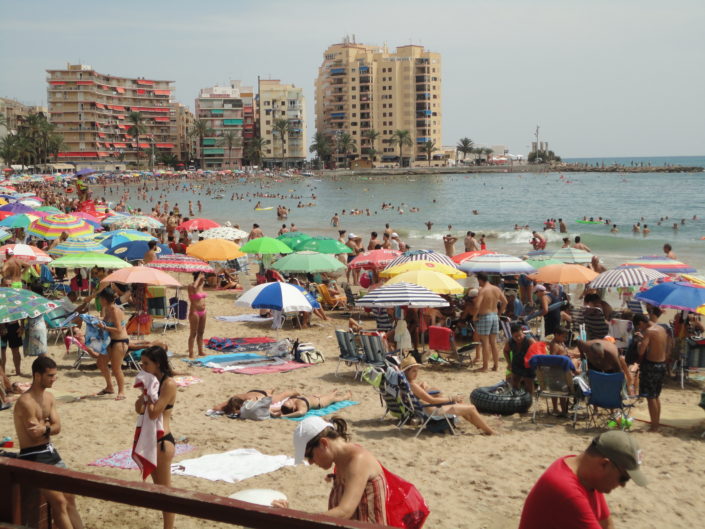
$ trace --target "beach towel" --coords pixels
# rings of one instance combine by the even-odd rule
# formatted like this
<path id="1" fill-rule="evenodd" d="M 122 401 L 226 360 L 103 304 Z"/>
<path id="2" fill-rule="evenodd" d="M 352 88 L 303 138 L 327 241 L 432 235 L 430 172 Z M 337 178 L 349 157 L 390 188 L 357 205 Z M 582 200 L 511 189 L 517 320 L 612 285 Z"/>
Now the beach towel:
<path id="1" fill-rule="evenodd" d="M 88 464 L 89 466 L 106 467 L 125 469 L 137 469 L 139 468 L 132 457 L 132 449 L 126 449 Z M 196 449 L 191 445 L 177 442 L 175 450 L 175 456 L 190 452 Z"/>
<path id="2" fill-rule="evenodd" d="M 109 332 L 96 326 L 102 321 L 97 317 L 85 314 L 79 316 L 86 323 L 85 340 L 85 344 L 99 354 L 107 354 L 107 348 L 110 341 Z"/>
<path id="3" fill-rule="evenodd" d="M 268 344 L 275 342 L 276 340 L 266 337 L 244 338 L 229 338 L 213 337 L 204 341 L 205 346 L 210 349 L 223 352 L 231 352 L 244 349 L 249 350 L 266 349 Z"/>
<path id="4" fill-rule="evenodd" d="M 220 321 L 227 322 L 267 322 L 272 320 L 272 317 L 262 317 L 257 314 L 244 314 L 246 315 L 230 316 L 215 316 L 215 319 Z"/>
<path id="5" fill-rule="evenodd" d="M 292 418 L 288 417 L 282 417 L 282 418 L 294 421 L 301 421 L 308 417 L 317 416 L 324 416 L 329 415 L 343 408 L 359 404 L 359 402 L 346 400 L 335 403 L 323 408 L 310 410 L 302 417 L 296 417 Z"/>
<path id="6" fill-rule="evenodd" d="M 164 435 L 162 415 L 152 420 L 146 410 L 143 414 L 138 416 L 136 426 L 133 444 L 132 457 L 141 471 L 142 479 L 144 480 L 155 470 L 157 463 L 157 439 Z M 141 370 L 136 376 L 134 388 L 142 388 L 145 404 L 154 403 L 159 399 L 158 395 L 160 384 L 154 375 Z"/>
<path id="7" fill-rule="evenodd" d="M 202 382 L 202 379 L 192 376 L 175 376 L 174 379 L 176 383 L 177 387 L 187 387 Z"/>
<path id="8" fill-rule="evenodd" d="M 229 353 L 231 354 L 217 355 L 211 355 L 194 359 L 183 358 L 182 360 L 193 365 L 198 365 L 202 367 L 218 367 L 242 363 L 259 361 L 263 361 L 267 359 L 267 357 L 263 355 L 255 353 Z"/>
<path id="9" fill-rule="evenodd" d="M 232 369 L 214 369 L 214 372 L 231 372 L 241 374 L 253 375 L 266 374 L 285 372 L 297 369 L 310 367 L 315 364 L 306 364 L 289 361 L 281 361 L 273 363 L 271 362 L 268 364 L 257 366 L 244 367 L 239 369 L 236 368 Z"/>
<path id="10" fill-rule="evenodd" d="M 198 477 L 214 481 L 222 481 L 233 483 L 255 476 L 272 472 L 286 466 L 294 466 L 294 459 L 286 455 L 265 455 L 254 449 L 238 449 L 224 453 L 207 455 L 197 458 L 184 460 L 172 466 L 172 474 Z"/>

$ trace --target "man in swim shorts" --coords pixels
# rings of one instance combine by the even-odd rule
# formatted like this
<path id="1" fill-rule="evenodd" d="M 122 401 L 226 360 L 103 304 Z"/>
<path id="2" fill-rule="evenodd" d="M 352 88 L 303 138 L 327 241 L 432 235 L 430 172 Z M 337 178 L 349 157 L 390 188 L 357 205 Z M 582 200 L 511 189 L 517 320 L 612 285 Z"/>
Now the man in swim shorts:
<path id="1" fill-rule="evenodd" d="M 647 316 L 642 314 L 636 314 L 633 321 L 635 330 L 634 337 L 637 343 L 640 366 L 640 383 L 639 394 L 646 396 L 651 425 L 649 429 L 650 432 L 657 432 L 660 425 L 660 414 L 661 410 L 660 397 L 662 386 L 667 370 L 666 360 L 668 355 L 667 347 L 668 341 L 668 336 L 664 328 L 655 322 L 651 322 Z"/>
<path id="2" fill-rule="evenodd" d="M 477 274 L 478 283 L 480 287 L 478 296 L 475 303 L 477 322 L 477 330 L 482 346 L 483 363 L 481 371 L 487 371 L 489 363 L 489 355 L 491 350 L 493 361 L 493 371 L 498 370 L 499 352 L 497 345 L 496 339 L 499 329 L 499 322 L 498 313 L 504 313 L 507 305 L 507 300 L 503 292 L 497 287 L 489 283 L 488 277 L 485 273 L 481 272 Z"/>
<path id="3" fill-rule="evenodd" d="M 20 447 L 19 459 L 52 465 L 62 468 L 66 466 L 51 441 L 51 436 L 60 433 L 61 426 L 53 394 L 44 390 L 52 387 L 57 377 L 57 366 L 53 359 L 43 354 L 32 363 L 32 385 L 29 390 L 20 396 L 14 408 L 14 421 Z M 42 489 L 43 494 L 51 506 L 53 519 L 58 529 L 83 529 L 83 523 L 77 510 L 74 496 L 66 493 Z"/>

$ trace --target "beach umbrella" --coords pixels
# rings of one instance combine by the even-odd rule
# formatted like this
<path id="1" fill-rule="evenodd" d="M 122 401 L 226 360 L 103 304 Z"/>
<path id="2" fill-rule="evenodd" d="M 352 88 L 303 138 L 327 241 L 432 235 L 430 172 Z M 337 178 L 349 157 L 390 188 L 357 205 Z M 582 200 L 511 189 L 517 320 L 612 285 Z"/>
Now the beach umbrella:
<path id="1" fill-rule="evenodd" d="M 197 242 L 188 246 L 186 250 L 186 254 L 195 257 L 204 261 L 226 261 L 238 258 L 245 255 L 239 246 L 232 241 L 221 239 L 210 239 Z"/>
<path id="2" fill-rule="evenodd" d="M 273 269 L 285 273 L 309 273 L 332 272 L 346 269 L 346 265 L 331 255 L 307 251 L 295 252 L 285 256 L 275 262 L 272 266 Z"/>
<path id="3" fill-rule="evenodd" d="M 137 283 L 158 286 L 167 286 L 180 287 L 181 285 L 177 280 L 168 274 L 160 270 L 143 266 L 138 266 L 120 269 L 110 274 L 103 279 L 100 283 L 108 283 L 113 282 L 127 284 Z"/>
<path id="4" fill-rule="evenodd" d="M 19 260 L 31 263 L 48 263 L 53 259 L 45 252 L 36 247 L 25 244 L 8 244 L 6 245 L 0 246 L 0 260 L 4 260 L 6 255 L 7 250 L 11 250 L 15 257 Z"/>
<path id="5" fill-rule="evenodd" d="M 148 245 L 148 241 L 140 240 L 135 241 L 131 241 L 109 248 L 106 252 L 107 254 L 116 256 L 127 261 L 141 260 L 149 249 Z M 165 244 L 157 244 L 155 248 L 157 256 L 166 255 L 172 255 L 173 251 Z"/>
<path id="6" fill-rule="evenodd" d="M 647 268 L 658 271 L 665 274 L 672 274 L 695 273 L 696 269 L 680 261 L 669 258 L 665 256 L 655 255 L 643 256 L 623 264 L 620 266 L 637 266 Z"/>
<path id="7" fill-rule="evenodd" d="M 239 249 L 241 252 L 255 254 L 285 254 L 292 253 L 293 250 L 286 244 L 276 239 L 268 237 L 260 237 L 249 241 Z"/>
<path id="8" fill-rule="evenodd" d="M 405 272 L 422 270 L 436 272 L 446 275 L 454 279 L 459 279 L 466 278 L 467 274 L 459 270 L 455 267 L 450 267 L 444 264 L 428 261 L 409 261 L 409 262 L 394 266 L 385 268 L 379 275 L 382 277 L 392 277 Z"/>
<path id="9" fill-rule="evenodd" d="M 85 168 L 76 172 L 75 175 L 76 177 L 81 176 L 86 176 L 95 173 L 95 170 L 94 170 L 90 168 Z"/>
<path id="10" fill-rule="evenodd" d="M 140 215 L 133 216 L 121 216 L 107 224 L 114 229 L 126 228 L 137 229 L 145 228 L 152 229 L 159 229 L 163 228 L 163 224 L 158 220 L 148 216 Z M 103 224 L 105 225 L 107 219 L 103 219 Z M 107 217 L 111 219 L 115 217 Z"/>
<path id="11" fill-rule="evenodd" d="M 258 309 L 265 309 L 278 310 L 284 312 L 296 312 L 300 311 L 311 312 L 312 306 L 303 293 L 296 286 L 282 282 L 270 282 L 258 285 L 245 292 L 235 303 L 236 305 Z"/>
<path id="12" fill-rule="evenodd" d="M 2 229 L 0 229 L 0 242 L 3 242 L 10 238 L 11 238 L 11 234 L 8 232 Z"/>
<path id="13" fill-rule="evenodd" d="M 53 213 L 64 213 L 61 210 L 53 206 L 39 206 L 34 210 L 52 214 Z"/>
<path id="14" fill-rule="evenodd" d="M 28 233 L 45 239 L 55 239 L 65 232 L 71 237 L 77 237 L 89 235 L 95 233 L 93 227 L 83 220 L 68 214 L 50 214 L 45 217 L 35 221 L 29 226 Z"/>
<path id="15" fill-rule="evenodd" d="M 112 229 L 112 225 L 118 221 L 129 216 L 128 214 L 123 213 L 113 212 L 113 213 L 103 218 L 101 222 L 104 226 L 109 227 Z"/>
<path id="16" fill-rule="evenodd" d="M 658 284 L 647 290 L 636 294 L 634 298 L 645 303 L 663 308 L 670 308 L 680 310 L 695 312 L 705 305 L 705 287 L 686 282 L 668 282 Z"/>
<path id="17" fill-rule="evenodd" d="M 90 252 L 101 254 L 106 252 L 107 248 L 103 246 L 92 238 L 70 238 L 65 241 L 52 248 L 49 252 L 52 255 L 60 256 Z"/>
<path id="18" fill-rule="evenodd" d="M 699 286 L 705 286 L 705 278 L 699 274 L 681 274 L 681 279 Z"/>
<path id="19" fill-rule="evenodd" d="M 117 257 L 103 253 L 89 252 L 84 253 L 68 254 L 55 260 L 47 265 L 53 268 L 87 268 L 98 267 L 108 269 L 119 269 L 132 267 L 132 265 Z"/>
<path id="20" fill-rule="evenodd" d="M 413 308 L 445 307 L 449 305 L 448 301 L 424 287 L 410 283 L 399 282 L 391 284 L 388 283 L 370 292 L 366 295 L 356 300 L 355 307 L 371 307 L 388 308 L 400 306 L 407 306 Z"/>
<path id="21" fill-rule="evenodd" d="M 8 201 L 4 198 L 1 195 L 0 198 L 0 205 L 4 205 L 8 204 Z"/>
<path id="22" fill-rule="evenodd" d="M 36 208 L 42 205 L 42 201 L 40 198 L 36 197 L 30 197 L 19 200 L 19 203 L 32 208 Z"/>
<path id="23" fill-rule="evenodd" d="M 135 230 L 131 230 L 119 230 L 106 232 L 102 234 L 96 234 L 95 239 L 102 245 L 107 248 L 112 248 L 128 242 L 140 240 L 145 241 L 154 240 L 158 240 L 157 238 L 145 232 Z"/>
<path id="24" fill-rule="evenodd" d="M 643 267 L 629 266 L 621 266 L 614 269 L 599 274 L 595 279 L 590 282 L 590 288 L 600 289 L 607 288 L 615 288 L 636 286 L 666 277 L 666 275 L 655 270 Z"/>
<path id="25" fill-rule="evenodd" d="M 420 260 L 440 263 L 457 268 L 457 266 L 449 257 L 444 254 L 439 253 L 432 250 L 411 250 L 413 251 L 408 251 L 396 258 L 387 265 L 387 269 L 410 261 Z"/>
<path id="26" fill-rule="evenodd" d="M 223 226 L 209 229 L 200 234 L 200 237 L 205 240 L 210 239 L 223 239 L 232 241 L 247 238 L 248 233 L 242 230 L 232 227 Z"/>
<path id="27" fill-rule="evenodd" d="M 543 267 L 535 273 L 528 276 L 537 283 L 564 284 L 584 284 L 590 282 L 598 276 L 598 273 L 582 265 L 560 263 L 562 264 L 554 264 Z"/>
<path id="28" fill-rule="evenodd" d="M 172 255 L 166 255 L 155 260 L 147 264 L 146 266 L 167 272 L 177 272 L 192 273 L 196 272 L 213 273 L 216 271 L 210 265 L 201 260 L 191 256 L 182 254 L 174 254 Z"/>
<path id="29" fill-rule="evenodd" d="M 58 304 L 28 290 L 11 288 L 0 288 L 0 324 L 4 323 L 8 323 L 29 318 L 34 318 L 58 308 Z"/>
<path id="30" fill-rule="evenodd" d="M 10 212 L 14 214 L 21 214 L 32 213 L 35 211 L 34 208 L 25 205 L 18 202 L 13 202 L 15 203 L 8 204 L 0 207 L 0 211 Z"/>
<path id="31" fill-rule="evenodd" d="M 525 262 L 533 267 L 537 270 L 541 268 L 550 265 L 565 264 L 561 261 L 556 259 L 548 258 L 542 259 L 526 259 Z"/>
<path id="32" fill-rule="evenodd" d="M 458 266 L 459 268 L 467 273 L 477 273 L 482 272 L 492 274 L 508 275 L 527 274 L 533 273 L 537 270 L 526 262 L 514 256 L 503 254 L 489 254 L 479 256 L 466 260 Z"/>
<path id="33" fill-rule="evenodd" d="M 481 250 L 477 251 L 472 251 L 461 253 L 450 258 L 454 263 L 459 264 L 466 260 L 482 255 L 496 254 L 497 252 L 492 251 L 488 250 Z"/>
<path id="34" fill-rule="evenodd" d="M 25 229 L 29 227 L 31 223 L 39 219 L 41 217 L 30 214 L 11 214 L 0 221 L 0 227 L 12 229 L 17 229 L 21 228 Z"/>
<path id="35" fill-rule="evenodd" d="M 220 224 L 214 221 L 208 219 L 200 218 L 194 218 L 180 224 L 175 228 L 179 231 L 206 230 L 220 227 Z"/>
<path id="36" fill-rule="evenodd" d="M 306 233 L 300 232 L 287 232 L 278 236 L 277 239 L 283 242 L 292 249 L 305 240 L 311 239 L 312 237 Z"/>
<path id="37" fill-rule="evenodd" d="M 336 239 L 325 237 L 311 237 L 300 242 L 293 248 L 297 251 L 311 251 L 328 254 L 352 253 L 352 249 Z"/>
<path id="38" fill-rule="evenodd" d="M 348 263 L 348 267 L 354 269 L 382 270 L 402 253 L 397 250 L 385 249 L 377 249 L 359 253 L 353 260 Z"/>
<path id="39" fill-rule="evenodd" d="M 577 248 L 567 247 L 569 248 L 562 248 L 551 255 L 552 258 L 559 260 L 565 263 L 580 264 L 590 263 L 593 257 L 593 254 Z"/>
<path id="40" fill-rule="evenodd" d="M 415 270 L 402 273 L 395 276 L 388 280 L 385 284 L 406 283 L 413 283 L 422 286 L 435 293 L 440 294 L 462 294 L 465 290 L 463 286 L 453 279 L 444 274 L 437 272 L 422 270 Z"/>

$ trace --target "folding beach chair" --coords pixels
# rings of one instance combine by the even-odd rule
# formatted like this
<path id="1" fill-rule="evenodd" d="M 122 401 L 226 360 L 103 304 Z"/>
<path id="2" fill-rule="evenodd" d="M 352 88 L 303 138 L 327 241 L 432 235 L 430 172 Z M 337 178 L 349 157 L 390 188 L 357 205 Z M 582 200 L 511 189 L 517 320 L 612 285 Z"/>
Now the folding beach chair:
<path id="1" fill-rule="evenodd" d="M 384 358 L 386 354 L 381 339 L 378 335 L 370 333 L 360 333 L 359 337 L 360 339 L 364 356 L 363 362 L 369 366 L 384 367 L 386 364 Z"/>
<path id="2" fill-rule="evenodd" d="M 549 412 L 549 408 L 548 399 L 558 398 L 567 399 L 573 396 L 573 378 L 572 373 L 576 371 L 572 361 L 568 356 L 558 355 L 536 355 L 530 358 L 529 364 L 531 368 L 535 370 L 538 387 L 535 394 L 537 399 L 546 399 L 546 405 L 547 415 Z M 536 422 L 536 416 L 540 406 L 535 404 L 531 421 Z M 573 425 L 577 419 L 577 408 L 574 406 L 572 410 L 573 414 Z"/>
<path id="3" fill-rule="evenodd" d="M 629 413 L 635 402 L 628 403 L 624 401 L 622 393 L 625 381 L 623 373 L 605 373 L 592 370 L 588 370 L 588 378 L 591 392 L 588 397 L 588 404 L 587 427 L 606 428 L 610 422 L 614 422 L 623 430 L 628 428 L 631 423 Z"/>
<path id="4" fill-rule="evenodd" d="M 176 329 L 178 325 L 177 313 L 176 312 L 178 307 L 167 299 L 166 287 L 160 286 L 148 286 L 147 313 L 153 317 L 152 326 L 161 325 L 163 335 L 169 327 Z"/>
<path id="5" fill-rule="evenodd" d="M 587 334 L 587 340 L 602 339 L 609 334 L 609 326 L 604 316 L 604 312 L 599 307 L 585 307 L 584 316 L 585 329 Z"/>
<path id="6" fill-rule="evenodd" d="M 458 349 L 455 342 L 455 336 L 453 330 L 447 327 L 435 326 L 429 326 L 428 330 L 429 336 L 429 348 L 440 353 L 447 353 L 451 355 L 452 359 L 462 366 L 465 364 L 472 365 L 472 351 L 480 344 L 473 342 Z"/>
<path id="7" fill-rule="evenodd" d="M 345 308 L 347 305 L 347 298 L 343 296 L 332 296 L 326 284 L 318 284 L 317 289 L 322 298 L 321 305 L 329 310 L 334 310 L 338 308 Z"/>
<path id="8" fill-rule="evenodd" d="M 71 291 L 68 281 L 57 281 L 50 268 L 47 265 L 41 264 L 39 280 L 43 295 L 48 298 L 53 298 L 65 296 Z"/>
<path id="9" fill-rule="evenodd" d="M 341 362 L 355 367 L 354 379 L 355 377 L 356 379 L 360 371 L 363 360 L 362 356 L 358 354 L 353 344 L 352 333 L 342 330 L 336 330 L 335 333 L 340 353 L 337 364 L 335 374 L 337 377 Z"/>

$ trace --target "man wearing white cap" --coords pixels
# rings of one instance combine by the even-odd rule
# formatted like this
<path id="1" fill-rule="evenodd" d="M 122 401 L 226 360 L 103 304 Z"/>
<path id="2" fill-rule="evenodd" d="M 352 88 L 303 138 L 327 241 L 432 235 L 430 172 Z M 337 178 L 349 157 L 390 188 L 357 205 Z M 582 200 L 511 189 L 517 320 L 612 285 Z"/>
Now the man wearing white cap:
<path id="1" fill-rule="evenodd" d="M 23 288 L 21 277 L 23 272 L 28 266 L 27 264 L 21 261 L 16 258 L 12 249 L 9 248 L 5 250 L 5 257 L 6 259 L 2 267 L 2 287 Z"/>
<path id="2" fill-rule="evenodd" d="M 638 486 L 644 486 L 648 483 L 641 469 L 642 453 L 633 437 L 623 431 L 608 431 L 594 438 L 586 450 L 579 455 L 561 457 L 552 464 L 538 480 L 528 495 L 523 508 L 519 529 L 570 529 L 574 528 L 597 529 L 607 529 L 615 527 L 604 496 L 619 486 L 624 487 L 631 478 Z"/>

